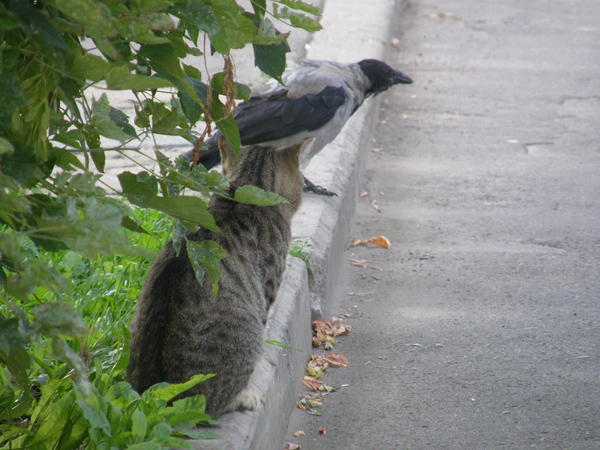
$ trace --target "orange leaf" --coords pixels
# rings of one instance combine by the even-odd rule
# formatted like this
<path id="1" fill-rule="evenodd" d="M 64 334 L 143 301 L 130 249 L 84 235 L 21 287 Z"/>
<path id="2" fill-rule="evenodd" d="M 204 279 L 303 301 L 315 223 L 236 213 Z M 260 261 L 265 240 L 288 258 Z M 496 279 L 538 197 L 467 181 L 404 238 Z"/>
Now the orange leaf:
<path id="1" fill-rule="evenodd" d="M 321 435 L 322 436 L 326 434 L 326 430 L 322 428 L 318 430 L 319 435 Z"/>
<path id="2" fill-rule="evenodd" d="M 390 242 L 386 237 L 382 236 L 377 236 L 379 237 L 375 237 L 365 240 L 357 240 L 352 243 L 353 248 L 354 247 L 360 245 L 374 244 L 379 247 L 383 248 L 387 248 L 386 249 L 391 247 L 391 243 Z"/>

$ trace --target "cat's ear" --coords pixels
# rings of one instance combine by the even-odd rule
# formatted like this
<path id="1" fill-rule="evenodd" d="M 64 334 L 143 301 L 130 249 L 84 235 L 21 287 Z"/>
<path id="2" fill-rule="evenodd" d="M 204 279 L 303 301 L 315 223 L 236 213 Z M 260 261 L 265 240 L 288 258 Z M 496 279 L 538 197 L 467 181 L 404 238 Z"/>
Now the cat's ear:
<path id="1" fill-rule="evenodd" d="M 294 167 L 298 168 L 300 164 L 300 155 L 308 152 L 313 143 L 315 139 L 313 138 L 306 138 L 291 145 L 285 148 L 284 150 L 291 160 Z"/>
<path id="2" fill-rule="evenodd" d="M 230 147 L 227 141 L 224 136 L 219 136 L 218 141 L 218 146 L 221 157 L 221 160 L 223 168 L 223 174 L 226 175 L 230 169 L 236 165 L 237 161 L 236 157 L 233 151 Z"/>

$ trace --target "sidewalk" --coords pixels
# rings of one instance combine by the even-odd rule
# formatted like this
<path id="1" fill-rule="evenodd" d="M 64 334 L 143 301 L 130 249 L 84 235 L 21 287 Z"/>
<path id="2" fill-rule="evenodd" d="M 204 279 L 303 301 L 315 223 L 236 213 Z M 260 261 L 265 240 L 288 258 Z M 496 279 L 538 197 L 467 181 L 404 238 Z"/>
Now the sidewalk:
<path id="1" fill-rule="evenodd" d="M 342 275 L 332 311 L 354 329 L 333 348 L 348 359 L 350 367 L 327 370 L 322 381 L 340 389 L 327 395 L 314 416 L 295 408 L 285 440 L 301 444 L 301 450 L 364 449 L 442 450 L 600 449 L 600 60 L 598 56 L 600 3 L 592 0 L 560 1 L 499 2 L 418 0 L 407 2 L 394 36 L 401 41 L 392 51 L 390 62 L 415 78 L 409 89 L 393 89 L 383 99 L 374 144 L 364 149 L 370 155 L 361 189 L 369 194 L 359 198 L 351 232 L 352 240 L 384 235 L 392 242 L 392 248 L 353 247 L 342 256 Z M 349 265 L 351 259 L 362 262 L 365 268 Z M 306 434 L 296 439 L 291 434 L 301 429 Z"/>

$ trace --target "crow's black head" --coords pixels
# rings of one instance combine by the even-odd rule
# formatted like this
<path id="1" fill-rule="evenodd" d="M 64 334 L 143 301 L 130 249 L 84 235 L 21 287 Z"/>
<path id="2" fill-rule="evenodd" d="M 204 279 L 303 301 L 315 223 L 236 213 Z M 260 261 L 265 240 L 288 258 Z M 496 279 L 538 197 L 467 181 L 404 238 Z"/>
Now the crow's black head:
<path id="1" fill-rule="evenodd" d="M 386 90 L 390 87 L 397 84 L 408 84 L 412 83 L 412 79 L 379 60 L 371 59 L 365 59 L 358 63 L 362 71 L 367 77 L 369 79 L 370 83 L 366 90 L 366 96 L 376 95 Z"/>

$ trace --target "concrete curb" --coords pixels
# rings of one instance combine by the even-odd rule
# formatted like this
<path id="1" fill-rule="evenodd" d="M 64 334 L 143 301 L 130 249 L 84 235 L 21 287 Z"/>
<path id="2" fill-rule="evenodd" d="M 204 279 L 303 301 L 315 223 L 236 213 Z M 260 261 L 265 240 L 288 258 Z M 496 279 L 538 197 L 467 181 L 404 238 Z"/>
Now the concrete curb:
<path id="1" fill-rule="evenodd" d="M 338 193 L 338 197 L 328 198 L 305 194 L 302 206 L 293 220 L 293 237 L 308 241 L 311 245 L 310 271 L 299 259 L 289 257 L 284 279 L 268 321 L 265 339 L 284 343 L 290 350 L 265 343 L 265 356 L 258 364 L 249 384 L 262 396 L 263 404 L 255 411 L 237 412 L 222 416 L 219 420 L 221 439 L 190 441 L 195 449 L 246 450 L 277 450 L 282 448 L 290 413 L 297 400 L 300 384 L 311 348 L 311 320 L 316 317 L 328 317 L 334 299 L 357 200 L 360 183 L 378 114 L 380 97 L 367 101 L 355 114 L 335 141 L 313 159 L 304 172 L 311 181 Z M 321 21 L 325 30 L 316 34 L 308 49 L 307 58 L 348 62 L 356 62 L 366 58 L 386 59 L 394 19 L 397 15 L 395 0 L 380 0 L 367 3 L 360 0 L 326 0 Z"/>

